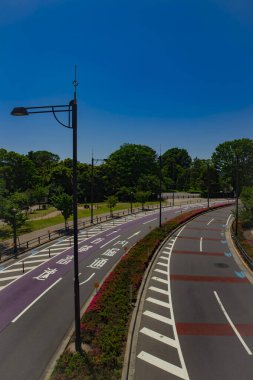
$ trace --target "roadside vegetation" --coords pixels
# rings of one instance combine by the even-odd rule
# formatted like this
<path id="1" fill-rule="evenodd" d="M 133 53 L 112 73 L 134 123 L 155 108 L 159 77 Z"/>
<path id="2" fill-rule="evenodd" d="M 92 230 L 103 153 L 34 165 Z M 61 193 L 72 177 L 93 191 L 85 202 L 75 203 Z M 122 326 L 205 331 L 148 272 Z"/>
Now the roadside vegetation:
<path id="1" fill-rule="evenodd" d="M 127 339 L 128 329 L 138 291 L 142 281 L 146 269 L 154 253 L 162 241 L 178 226 L 193 217 L 201 213 L 206 210 L 200 210 L 194 210 L 181 215 L 150 232 L 146 237 L 141 240 L 122 257 L 119 263 L 104 282 L 98 292 L 93 298 L 85 313 L 81 319 L 81 329 L 83 353 L 82 354 L 72 352 L 68 349 L 63 353 L 59 359 L 50 380 L 116 380 L 120 379 L 123 365 L 125 348 Z"/>

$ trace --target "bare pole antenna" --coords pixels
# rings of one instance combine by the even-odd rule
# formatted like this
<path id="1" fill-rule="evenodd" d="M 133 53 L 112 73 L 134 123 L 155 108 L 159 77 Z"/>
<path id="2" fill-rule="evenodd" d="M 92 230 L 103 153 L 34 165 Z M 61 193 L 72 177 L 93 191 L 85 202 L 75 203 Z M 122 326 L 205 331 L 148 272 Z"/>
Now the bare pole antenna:
<path id="1" fill-rule="evenodd" d="M 76 89 L 78 85 L 77 76 L 77 65 L 75 65 L 75 78 L 73 82 L 74 88 L 74 100 L 76 100 Z"/>

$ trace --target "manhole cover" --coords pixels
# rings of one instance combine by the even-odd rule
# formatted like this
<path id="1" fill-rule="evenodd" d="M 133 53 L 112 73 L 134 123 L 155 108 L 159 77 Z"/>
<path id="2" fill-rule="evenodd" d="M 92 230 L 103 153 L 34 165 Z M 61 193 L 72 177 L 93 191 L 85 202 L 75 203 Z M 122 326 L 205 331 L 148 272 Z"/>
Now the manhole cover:
<path id="1" fill-rule="evenodd" d="M 226 268 L 230 266 L 224 263 L 215 263 L 214 265 L 219 268 Z"/>

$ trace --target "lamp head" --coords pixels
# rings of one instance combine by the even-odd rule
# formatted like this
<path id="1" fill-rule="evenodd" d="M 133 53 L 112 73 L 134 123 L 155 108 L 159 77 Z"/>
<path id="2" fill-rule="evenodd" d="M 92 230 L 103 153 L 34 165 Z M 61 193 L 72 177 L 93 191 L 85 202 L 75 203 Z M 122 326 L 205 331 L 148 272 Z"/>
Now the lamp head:
<path id="1" fill-rule="evenodd" d="M 25 116 L 29 115 L 29 114 L 26 108 L 24 107 L 16 107 L 12 110 L 11 115 L 16 116 Z"/>

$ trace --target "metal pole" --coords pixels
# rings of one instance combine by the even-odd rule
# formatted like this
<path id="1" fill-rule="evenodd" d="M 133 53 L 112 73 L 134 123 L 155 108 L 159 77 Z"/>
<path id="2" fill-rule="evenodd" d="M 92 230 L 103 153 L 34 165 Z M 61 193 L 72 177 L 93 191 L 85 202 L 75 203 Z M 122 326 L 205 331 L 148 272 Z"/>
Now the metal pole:
<path id="1" fill-rule="evenodd" d="M 75 345 L 76 351 L 81 352 L 81 346 L 80 323 L 80 300 L 79 279 L 78 256 L 78 228 L 77 205 L 77 108 L 76 95 L 72 103 L 72 118 L 73 140 L 73 217 L 74 239 L 74 297 L 75 319 Z"/>
<path id="2" fill-rule="evenodd" d="M 92 155 L 92 159 L 91 174 L 91 217 L 90 221 L 92 225 L 93 223 L 93 209 L 94 193 L 94 159 Z"/>
<path id="3" fill-rule="evenodd" d="M 131 205 L 130 203 L 131 209 L 130 207 L 131 215 L 133 210 L 132 209 L 133 196 L 133 192 L 130 193 L 131 199 L 130 198 Z"/>
<path id="4" fill-rule="evenodd" d="M 207 198 L 208 210 L 210 207 L 210 175 L 209 168 L 209 164 L 207 164 Z"/>
<path id="5" fill-rule="evenodd" d="M 162 206 L 161 202 L 162 202 L 161 198 L 161 194 L 162 178 L 162 166 L 161 155 L 160 153 L 159 160 L 159 227 L 163 226 L 162 225 Z"/>
<path id="6" fill-rule="evenodd" d="M 14 218 L 13 219 L 13 235 L 14 251 L 14 258 L 17 259 L 17 236 L 16 219 L 16 209 L 13 209 Z"/>
<path id="7" fill-rule="evenodd" d="M 239 182 L 238 165 L 238 156 L 236 156 L 236 208 L 235 229 L 235 234 L 237 237 L 238 233 L 238 226 L 239 208 Z"/>

